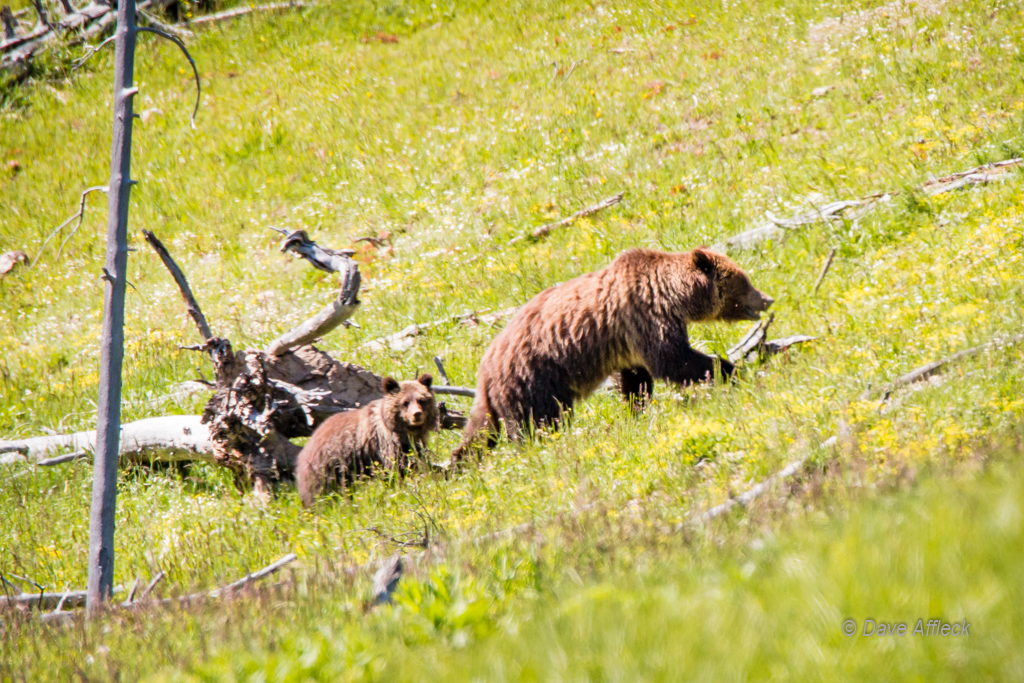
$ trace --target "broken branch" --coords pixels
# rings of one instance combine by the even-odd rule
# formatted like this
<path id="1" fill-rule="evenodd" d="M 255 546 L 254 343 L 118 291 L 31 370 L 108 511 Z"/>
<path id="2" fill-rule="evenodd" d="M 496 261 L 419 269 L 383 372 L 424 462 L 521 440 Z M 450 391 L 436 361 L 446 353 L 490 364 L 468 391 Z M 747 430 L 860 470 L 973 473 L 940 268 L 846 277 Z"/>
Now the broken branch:
<path id="1" fill-rule="evenodd" d="M 91 453 L 84 450 L 79 450 L 74 452 L 67 454 L 37 461 L 36 466 L 44 467 L 53 466 L 80 459 L 87 459 L 92 457 Z"/>
<path id="2" fill-rule="evenodd" d="M 353 250 L 335 250 L 323 247 L 310 239 L 304 230 L 297 230 L 290 233 L 274 228 L 286 236 L 281 247 L 282 252 L 293 251 L 320 270 L 340 273 L 340 285 L 338 297 L 313 317 L 274 340 L 265 351 L 268 355 L 279 356 L 289 349 L 309 343 L 343 324 L 347 324 L 359 304 L 358 296 L 361 280 L 358 264 L 351 258 Z"/>
<path id="3" fill-rule="evenodd" d="M 793 335 L 786 337 L 767 341 L 767 331 L 774 320 L 774 313 L 769 313 L 766 317 L 757 322 L 736 344 L 727 351 L 727 357 L 731 362 L 750 361 L 757 357 L 763 359 L 777 354 L 796 344 L 815 340 L 817 338 L 804 335 Z"/>
<path id="4" fill-rule="evenodd" d="M 463 396 L 473 398 L 476 396 L 476 391 L 470 388 L 446 385 L 442 386 L 435 386 L 431 388 L 435 394 Z"/>
<path id="5" fill-rule="evenodd" d="M 816 294 L 831 266 L 837 252 L 837 248 L 832 248 L 828 255 L 815 283 L 812 290 L 812 296 L 816 295 Z"/>
<path id="6" fill-rule="evenodd" d="M 170 255 L 166 248 L 152 231 L 145 230 L 143 233 L 146 240 L 152 247 L 172 276 L 178 287 L 185 302 L 188 315 L 192 318 L 204 340 L 209 340 L 213 335 L 211 330 L 195 298 L 184 274 Z"/>
<path id="7" fill-rule="evenodd" d="M 196 64 L 183 42 L 180 38 L 166 31 L 154 26 L 138 26 L 135 31 L 150 33 L 165 38 L 178 46 L 185 56 L 192 68 L 197 88 L 197 95 L 194 109 L 190 118 L 190 123 L 193 130 L 195 130 L 195 116 L 197 115 L 200 103 L 201 91 L 200 79 Z"/>
<path id="8" fill-rule="evenodd" d="M 450 382 L 440 357 L 436 356 L 433 359 L 436 366 L 438 370 L 442 385 L 446 386 L 450 385 Z"/>

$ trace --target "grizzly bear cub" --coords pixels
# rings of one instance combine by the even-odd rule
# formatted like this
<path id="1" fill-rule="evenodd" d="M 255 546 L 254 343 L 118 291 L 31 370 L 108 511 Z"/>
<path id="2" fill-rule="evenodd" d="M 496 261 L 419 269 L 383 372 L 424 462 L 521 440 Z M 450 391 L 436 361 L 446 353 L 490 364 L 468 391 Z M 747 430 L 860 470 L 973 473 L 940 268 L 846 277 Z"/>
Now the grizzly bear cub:
<path id="1" fill-rule="evenodd" d="M 654 377 L 683 385 L 713 377 L 717 365 L 726 378 L 734 371 L 730 362 L 695 351 L 688 342 L 687 325 L 694 322 L 756 320 L 774 301 L 756 289 L 742 269 L 724 254 L 700 248 L 676 254 L 638 248 L 620 254 L 610 265 L 544 291 L 524 305 L 486 351 L 479 366 L 476 395 L 462 443 L 452 455 L 457 461 L 485 428 L 494 442 L 502 419 L 511 438 L 519 438 L 530 422 L 540 426 L 553 425 L 576 401 L 586 397 L 612 373 L 621 372 L 620 391 L 634 404 L 652 394 Z"/>
<path id="2" fill-rule="evenodd" d="M 371 473 L 375 466 L 402 472 L 408 465 L 407 453 L 420 450 L 426 446 L 430 431 L 438 431 L 438 411 L 432 387 L 432 375 L 424 374 L 415 381 L 399 382 L 390 377 L 384 378 L 382 385 L 385 396 L 357 410 L 348 411 L 331 416 L 317 428 L 297 458 L 296 483 L 303 505 L 309 508 L 326 488 L 333 485 L 342 485 L 358 476 Z"/>

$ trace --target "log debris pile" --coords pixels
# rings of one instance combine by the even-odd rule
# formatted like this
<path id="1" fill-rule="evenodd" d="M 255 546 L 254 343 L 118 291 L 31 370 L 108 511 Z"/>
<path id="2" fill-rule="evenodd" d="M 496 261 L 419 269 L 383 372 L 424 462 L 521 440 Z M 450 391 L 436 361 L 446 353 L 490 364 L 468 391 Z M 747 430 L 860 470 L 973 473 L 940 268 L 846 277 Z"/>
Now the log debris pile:
<path id="1" fill-rule="evenodd" d="M 284 234 L 282 252 L 294 252 L 320 270 L 340 274 L 339 296 L 320 313 L 278 338 L 265 350 L 233 351 L 230 341 L 212 335 L 184 277 L 165 248 L 151 232 L 145 237 L 171 272 L 201 335 L 206 337 L 203 344 L 189 348 L 209 354 L 215 369 L 215 391 L 205 408 L 200 422 L 208 428 L 214 461 L 232 470 L 240 487 L 252 487 L 259 493 L 268 492 L 275 484 L 292 479 L 294 462 L 300 448 L 289 439 L 307 436 L 331 414 L 356 408 L 382 397 L 381 377 L 356 365 L 338 361 L 309 343 L 347 321 L 360 303 L 357 298 L 361 277 L 350 251 L 337 251 L 319 246 L 302 230 Z"/>
<path id="2" fill-rule="evenodd" d="M 204 342 L 185 349 L 207 354 L 213 363 L 215 381 L 206 383 L 214 391 L 201 416 L 171 416 L 150 418 L 122 425 L 120 456 L 129 461 L 182 461 L 201 460 L 222 465 L 232 471 L 240 488 L 266 494 L 280 482 L 292 480 L 294 460 L 301 448 L 289 440 L 309 436 L 318 425 L 335 413 L 357 408 L 382 397 L 382 377 L 359 366 L 338 360 L 311 344 L 340 325 L 346 324 L 359 305 L 360 272 L 350 250 L 332 250 L 317 244 L 302 230 L 284 234 L 282 252 L 292 252 L 322 270 L 340 275 L 339 295 L 316 315 L 274 340 L 266 349 L 233 350 L 230 340 L 214 336 L 183 272 L 154 233 L 144 232 L 145 238 L 172 275 L 185 302 L 186 309 Z M 26 459 L 41 466 L 90 457 L 95 448 L 95 431 L 65 435 L 45 436 L 0 443 L 0 463 Z M 466 418 L 440 403 L 441 428 L 462 429 Z M 459 393 L 460 387 L 437 387 L 437 393 Z M 72 456 L 50 457 L 69 449 Z"/>

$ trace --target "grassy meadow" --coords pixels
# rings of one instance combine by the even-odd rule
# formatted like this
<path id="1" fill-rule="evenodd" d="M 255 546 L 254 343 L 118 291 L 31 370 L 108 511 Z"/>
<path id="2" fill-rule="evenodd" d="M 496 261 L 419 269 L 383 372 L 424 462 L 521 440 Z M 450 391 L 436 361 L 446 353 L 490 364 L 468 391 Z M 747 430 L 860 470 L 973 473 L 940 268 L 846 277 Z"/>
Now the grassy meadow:
<path id="1" fill-rule="evenodd" d="M 1024 154 L 1024 6 L 1020 1 L 834 2 L 374 2 L 359 0 L 199 27 L 189 42 L 204 88 L 195 131 L 188 124 L 195 92 L 189 67 L 174 46 L 139 36 L 133 177 L 122 419 L 200 412 L 208 396 L 181 394 L 176 385 L 212 371 L 204 357 L 178 348 L 198 341 L 173 282 L 139 233 L 153 229 L 183 268 L 214 331 L 239 347 L 262 347 L 335 296 L 336 279 L 279 252 L 278 228 L 307 230 L 320 244 L 343 249 L 364 235 L 387 239 L 384 248 L 356 243 L 364 283 L 354 327 L 334 331 L 319 345 L 338 357 L 404 379 L 429 370 L 440 355 L 454 384 L 474 385 L 476 363 L 502 324 L 433 326 L 402 351 L 370 349 L 365 343 L 415 323 L 518 306 L 547 287 L 602 266 L 627 247 L 687 250 L 829 201 L 894 192 L 860 220 L 809 225 L 757 248 L 730 253 L 775 300 L 773 335 L 810 334 L 819 339 L 747 370 L 730 386 L 656 387 L 656 402 L 635 419 L 615 394 L 600 391 L 578 407 L 572 427 L 526 444 L 505 443 L 449 480 L 429 475 L 363 482 L 306 512 L 290 488 L 265 505 L 237 492 L 227 472 L 201 464 L 186 471 L 124 468 L 119 485 L 115 584 L 166 572 L 162 595 L 216 586 L 294 552 L 300 560 L 256 597 L 191 609 L 128 614 L 64 628 L 8 613 L 0 616 L 0 680 L 422 680 L 830 680 L 834 679 L 1009 680 L 1021 677 L 1020 555 L 1024 498 L 1024 345 L 992 348 L 882 402 L 879 391 L 904 372 L 962 349 L 1024 333 L 1024 170 L 1013 170 L 1002 181 L 933 196 L 915 189 L 931 178 Z M 109 180 L 111 51 L 70 76 L 61 56 L 0 108 L 0 252 L 23 248 L 35 262 L 0 279 L 0 437 L 15 438 L 94 427 L 106 200 L 90 195 L 81 229 L 67 228 L 39 252 L 48 234 L 77 210 L 80 191 Z M 54 591 L 85 586 L 92 466 L 78 461 L 58 468 L 0 465 L 0 574 L 28 578 Z M 396 605 L 368 612 L 369 579 L 343 570 L 385 557 L 426 531 L 441 544 L 402 579 Z M 840 630 L 845 618 L 906 621 L 934 618 L 975 623 L 969 639 L 848 638 Z M 804 473 L 751 508 L 705 526 L 690 519 L 801 457 L 809 457 Z M 512 238 L 620 192 L 624 202 L 535 241 Z M 691 327 L 691 340 L 708 352 L 724 352 L 746 328 L 716 324 Z M 478 544 L 474 538 L 526 522 L 532 532 Z M 441 461 L 460 438 L 445 432 L 431 442 Z M 814 281 L 832 248 L 836 259 L 816 294 Z"/>

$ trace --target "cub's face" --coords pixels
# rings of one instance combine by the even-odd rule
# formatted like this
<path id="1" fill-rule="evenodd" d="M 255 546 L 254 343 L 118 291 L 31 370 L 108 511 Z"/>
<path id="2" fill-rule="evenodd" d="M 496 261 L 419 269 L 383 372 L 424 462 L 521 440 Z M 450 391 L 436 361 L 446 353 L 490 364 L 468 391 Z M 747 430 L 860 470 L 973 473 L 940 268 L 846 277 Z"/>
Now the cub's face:
<path id="1" fill-rule="evenodd" d="M 425 427 L 430 428 L 437 421 L 437 409 L 434 395 L 431 389 L 432 381 L 431 375 L 425 374 L 415 381 L 398 382 L 392 378 L 385 378 L 383 385 L 384 391 L 395 406 L 398 420 L 411 427 Z"/>
<path id="2" fill-rule="evenodd" d="M 694 262 L 714 279 L 720 303 L 718 319 L 729 322 L 760 319 L 760 314 L 771 306 L 774 300 L 754 287 L 746 273 L 734 262 L 722 253 L 696 248 L 693 252 Z"/>

